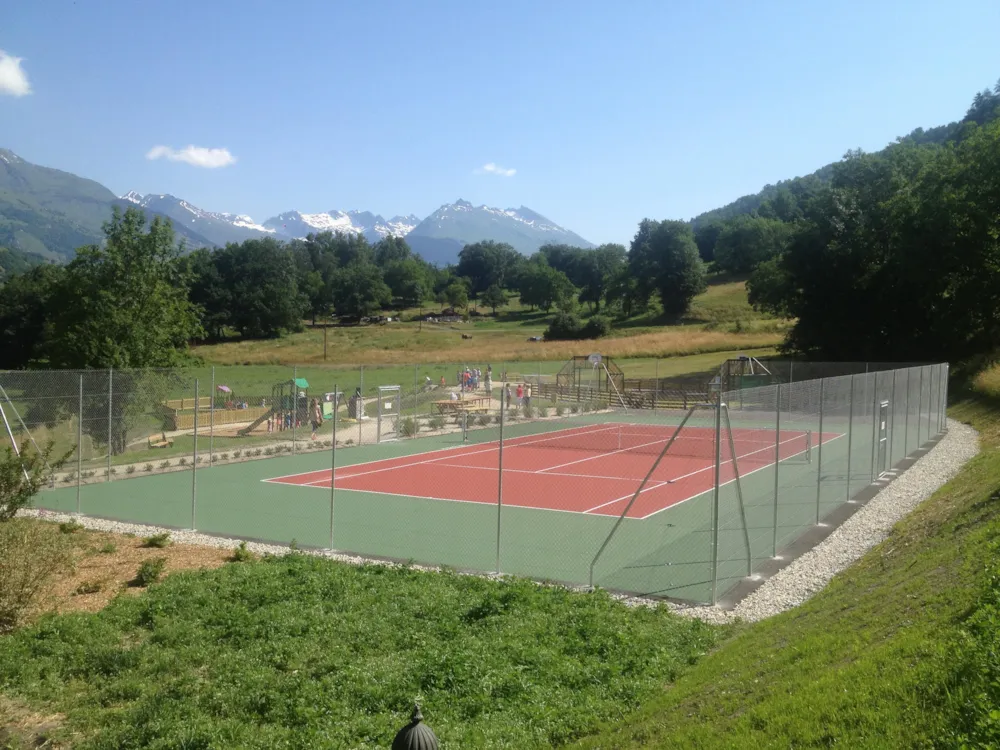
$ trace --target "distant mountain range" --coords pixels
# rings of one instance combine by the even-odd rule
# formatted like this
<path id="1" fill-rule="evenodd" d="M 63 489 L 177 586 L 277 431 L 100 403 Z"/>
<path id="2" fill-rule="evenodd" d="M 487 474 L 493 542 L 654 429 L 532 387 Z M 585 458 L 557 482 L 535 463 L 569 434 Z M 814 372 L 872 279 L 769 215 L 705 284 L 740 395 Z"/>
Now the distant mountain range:
<path id="1" fill-rule="evenodd" d="M 77 247 L 102 241 L 102 224 L 110 218 L 112 206 L 140 206 L 150 221 L 156 216 L 170 219 L 179 237 L 189 249 L 216 246 L 262 237 L 288 240 L 326 231 L 362 234 L 372 243 L 391 235 L 405 238 L 414 251 L 438 266 L 456 262 L 458 253 L 465 244 L 482 240 L 505 241 L 526 255 L 551 242 L 590 248 L 594 244 L 525 207 L 507 210 L 473 205 L 463 199 L 443 206 L 422 221 L 415 215 L 397 215 L 387 220 L 372 212 L 332 210 L 320 213 L 284 212 L 259 224 L 245 214 L 206 211 L 170 194 L 141 195 L 133 191 L 119 197 L 97 182 L 55 169 L 32 164 L 8 150 L 0 149 L 0 246 L 58 261 L 71 258 Z"/>

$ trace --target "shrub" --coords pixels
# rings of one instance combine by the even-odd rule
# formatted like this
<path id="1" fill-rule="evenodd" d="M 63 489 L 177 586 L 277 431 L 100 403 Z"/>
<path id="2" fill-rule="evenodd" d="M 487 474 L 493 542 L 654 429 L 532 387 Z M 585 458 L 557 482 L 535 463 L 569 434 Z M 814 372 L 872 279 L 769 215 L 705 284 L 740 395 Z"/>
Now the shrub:
<path id="1" fill-rule="evenodd" d="M 264 455 L 269 456 L 274 455 L 274 449 L 270 447 L 268 447 L 264 449 Z"/>
<path id="2" fill-rule="evenodd" d="M 477 416 L 476 423 L 477 424 L 484 427 L 489 425 L 492 421 L 492 417 L 488 414 L 485 413 Z"/>
<path id="3" fill-rule="evenodd" d="M 609 335 L 612 331 L 612 325 L 610 319 L 602 315 L 593 315 L 583 327 L 581 333 L 581 338 L 599 338 Z"/>
<path id="4" fill-rule="evenodd" d="M 178 462 L 178 465 L 183 466 L 187 465 L 187 458 L 185 457 L 181 457 Z"/>
<path id="5" fill-rule="evenodd" d="M 171 537 L 169 532 L 158 533 L 147 538 L 143 546 L 149 548 L 165 548 L 171 544 Z"/>
<path id="6" fill-rule="evenodd" d="M 230 457 L 228 453 L 223 453 L 218 457 L 223 461 L 228 461 Z"/>
<path id="7" fill-rule="evenodd" d="M 549 416 L 548 408 L 543 406 L 544 407 L 539 407 L 538 412 L 538 417 L 545 418 Z"/>
<path id="8" fill-rule="evenodd" d="M 557 405 L 555 409 L 556 413 L 556 415 L 560 417 L 564 415 L 566 411 L 566 407 L 562 405 Z"/>
<path id="9" fill-rule="evenodd" d="M 582 407 L 578 404 L 574 404 L 570 407 L 572 414 L 576 414 L 580 413 Z"/>
<path id="10" fill-rule="evenodd" d="M 92 581 L 85 581 L 78 585 L 74 593 L 77 595 L 86 595 L 100 592 L 103 588 L 103 582 L 94 580 Z"/>
<path id="11" fill-rule="evenodd" d="M 85 527 L 76 520 L 70 520 L 72 521 L 64 522 L 59 524 L 59 531 L 63 534 L 72 534 L 76 533 Z"/>
<path id="12" fill-rule="evenodd" d="M 76 479 L 76 474 L 74 473 L 69 473 L 63 477 L 63 482 L 66 483 L 70 483 Z"/>
<path id="13" fill-rule="evenodd" d="M 600 315 L 595 315 L 584 324 L 575 313 L 562 311 L 557 313 L 545 332 L 544 337 L 549 340 L 568 340 L 598 338 L 609 335 L 612 329 L 610 318 Z"/>
<path id="14" fill-rule="evenodd" d="M 233 458 L 236 459 L 240 458 L 242 455 L 242 451 L 240 450 L 234 450 L 232 454 Z"/>
<path id="15" fill-rule="evenodd" d="M 245 541 L 241 541 L 238 547 L 233 552 L 230 561 L 235 562 L 246 562 L 253 561 L 255 558 L 254 554 L 247 549 L 247 544 Z"/>
<path id="16" fill-rule="evenodd" d="M 130 475 L 135 473 L 136 469 L 135 465 L 130 465 L 126 467 L 126 474 Z"/>
<path id="17" fill-rule="evenodd" d="M 165 469 L 170 467 L 171 466 L 170 461 L 166 460 L 159 464 L 159 468 L 161 469 Z"/>
<path id="18" fill-rule="evenodd" d="M 142 588 L 148 586 L 160 578 L 165 567 L 166 563 L 166 558 L 161 557 L 157 558 L 151 558 L 143 561 L 139 567 L 134 583 Z"/>
<path id="19" fill-rule="evenodd" d="M 0 569 L 4 570 L 0 578 L 0 632 L 12 630 L 23 623 L 24 617 L 55 575 L 70 568 L 72 564 L 72 543 L 52 525 L 27 519 L 17 518 L 0 523 Z"/>
<path id="20" fill-rule="evenodd" d="M 444 417 L 437 415 L 430 418 L 428 423 L 431 430 L 439 430 L 444 428 L 445 422 Z"/>
<path id="21" fill-rule="evenodd" d="M 262 454 L 262 449 L 258 448 L 253 451 L 253 455 L 256 456 L 261 456 Z"/>
<path id="22" fill-rule="evenodd" d="M 146 463 L 143 468 L 143 471 L 148 473 L 152 471 L 154 467 L 152 463 Z"/>
<path id="23" fill-rule="evenodd" d="M 405 437 L 412 437 L 417 434 L 419 428 L 419 424 L 413 417 L 406 417 L 400 421 L 400 432 Z"/>
<path id="24" fill-rule="evenodd" d="M 107 542 L 98 549 L 99 554 L 112 554 L 117 551 L 116 545 L 110 542 Z"/>
<path id="25" fill-rule="evenodd" d="M 529 419 L 534 418 L 535 412 L 532 406 L 526 405 L 523 412 L 524 417 Z"/>
<path id="26" fill-rule="evenodd" d="M 214 463 L 220 460 L 220 456 L 215 454 L 212 454 L 210 460 L 211 463 Z"/>
<path id="27" fill-rule="evenodd" d="M 200 464 L 204 461 L 203 456 L 199 456 L 195 459 L 195 463 L 198 464 Z"/>

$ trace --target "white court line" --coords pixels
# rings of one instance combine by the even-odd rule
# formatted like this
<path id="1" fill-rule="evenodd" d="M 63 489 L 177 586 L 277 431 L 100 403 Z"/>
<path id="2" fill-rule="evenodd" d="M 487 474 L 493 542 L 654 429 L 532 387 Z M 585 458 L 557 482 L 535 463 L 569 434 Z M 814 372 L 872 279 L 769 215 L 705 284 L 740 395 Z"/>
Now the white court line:
<path id="1" fill-rule="evenodd" d="M 455 453 L 451 456 L 446 456 L 437 458 L 418 460 L 364 472 L 359 472 L 343 475 L 347 477 L 360 476 L 407 466 L 414 466 L 432 463 L 449 458 L 483 454 L 498 450 L 499 440 L 487 443 L 472 444 L 436 449 L 406 456 L 376 459 L 371 461 L 339 467 L 345 470 L 418 456 L 423 456 L 435 453 L 450 451 Z M 291 478 L 330 471 L 328 468 L 259 480 L 263 482 L 295 485 L 297 483 L 285 481 Z M 592 432 L 598 432 L 609 429 L 609 425 L 603 424 L 596 430 L 582 430 L 581 426 L 571 427 L 544 433 L 538 433 L 550 436 L 568 432 L 575 432 L 579 434 L 588 434 Z M 504 448 L 532 445 L 539 442 L 544 442 L 548 437 L 542 439 L 525 442 L 509 442 L 529 437 L 538 437 L 535 435 L 528 435 L 504 440 Z M 480 450 L 466 450 L 474 445 L 491 446 Z M 305 482 L 303 486 L 310 484 Z"/>
<path id="2" fill-rule="evenodd" d="M 711 471 L 715 468 L 714 463 L 708 466 L 668 480 L 660 482 L 654 485 L 643 489 L 640 494 L 674 483 L 682 479 L 688 478 L 697 475 L 706 471 Z M 631 498 L 635 493 L 634 492 L 629 494 L 586 510 L 584 513 L 588 513 L 624 500 Z M 740 479 L 761 470 L 775 465 L 775 461 L 770 461 L 766 464 L 748 472 L 740 472 Z M 810 448 L 806 448 L 796 453 L 781 458 L 777 463 L 796 457 L 805 453 Z M 736 457 L 737 461 L 744 460 L 753 455 L 753 453 L 758 453 L 768 449 L 764 448 L 745 455 Z M 668 507 L 673 507 L 690 499 L 690 497 L 667 506 Z M 719 485 L 720 487 L 735 481 L 735 475 L 733 479 Z M 799 438 L 789 438 L 781 442 L 783 443 Z M 692 498 L 705 493 L 704 491 L 692 496 Z M 730 464 L 732 459 L 726 459 L 725 463 Z"/>

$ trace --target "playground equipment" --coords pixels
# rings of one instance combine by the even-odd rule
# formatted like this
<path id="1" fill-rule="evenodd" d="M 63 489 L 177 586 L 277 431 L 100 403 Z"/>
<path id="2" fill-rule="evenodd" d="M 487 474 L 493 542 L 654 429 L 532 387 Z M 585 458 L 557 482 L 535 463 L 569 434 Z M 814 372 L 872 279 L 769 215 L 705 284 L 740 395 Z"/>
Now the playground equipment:
<path id="1" fill-rule="evenodd" d="M 277 383 L 272 388 L 270 408 L 247 426 L 237 431 L 237 436 L 244 437 L 249 435 L 265 421 L 271 421 L 270 430 L 279 431 L 292 428 L 308 421 L 309 417 L 308 382 L 305 378 L 297 378 Z"/>

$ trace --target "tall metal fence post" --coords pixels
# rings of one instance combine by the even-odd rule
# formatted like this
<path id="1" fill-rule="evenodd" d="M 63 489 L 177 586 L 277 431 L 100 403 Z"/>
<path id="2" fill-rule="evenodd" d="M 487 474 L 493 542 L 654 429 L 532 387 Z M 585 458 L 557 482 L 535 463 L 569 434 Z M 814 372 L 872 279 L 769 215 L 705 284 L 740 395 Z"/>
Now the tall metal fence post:
<path id="1" fill-rule="evenodd" d="M 879 372 L 876 372 L 873 390 L 872 433 L 872 445 L 870 453 L 870 484 L 875 483 L 876 473 L 876 466 L 878 449 L 879 421 L 879 402 L 878 382 Z"/>
<path id="2" fill-rule="evenodd" d="M 500 420 L 500 433 L 498 455 L 498 484 L 497 507 L 496 557 L 496 572 L 499 576 L 501 572 L 501 521 L 503 490 L 503 458 L 504 436 L 505 417 L 506 409 L 501 407 Z"/>
<path id="3" fill-rule="evenodd" d="M 776 415 L 775 438 L 774 489 L 772 535 L 772 557 L 777 557 L 778 523 L 779 479 L 780 455 L 780 446 L 781 388 L 781 383 L 776 383 Z"/>
<path id="4" fill-rule="evenodd" d="M 711 604 L 715 605 L 717 601 L 717 591 L 719 543 L 719 527 L 720 523 L 719 514 L 721 462 L 721 421 L 722 393 L 721 388 L 716 398 L 715 441 L 715 458 L 712 515 L 712 569 Z"/>
<path id="5" fill-rule="evenodd" d="M 113 385 L 113 368 L 109 368 L 108 375 L 108 418 L 107 447 L 108 451 L 106 473 L 106 481 L 112 481 L 112 457 L 113 449 L 112 426 Z"/>
<path id="6" fill-rule="evenodd" d="M 821 501 L 822 479 L 822 453 L 824 440 L 823 435 L 824 399 L 825 379 L 821 377 L 820 382 L 819 407 L 819 416 L 817 456 L 817 486 L 816 509 L 816 524 L 818 525 L 821 520 Z"/>
<path id="7" fill-rule="evenodd" d="M 851 496 L 851 481 L 852 477 L 851 470 L 852 439 L 853 435 L 853 421 L 854 403 L 855 381 L 856 376 L 852 373 L 850 383 L 849 408 L 848 430 L 847 471 L 847 485 L 845 502 L 850 502 Z"/>
<path id="8" fill-rule="evenodd" d="M 658 358 L 654 362 L 654 386 L 653 409 L 654 414 L 655 414 L 657 407 L 659 388 L 658 365 Z"/>
<path id="9" fill-rule="evenodd" d="M 209 454 L 209 465 L 213 465 L 214 459 L 214 405 L 216 393 L 215 376 L 215 366 L 212 366 L 211 371 L 210 400 L 210 431 Z"/>
<path id="10" fill-rule="evenodd" d="M 330 550 L 335 549 L 334 540 L 335 487 L 336 454 L 337 434 L 338 417 L 339 407 L 339 388 L 335 383 L 334 388 L 333 423 L 332 427 L 331 470 L 330 507 Z"/>
<path id="11" fill-rule="evenodd" d="M 414 381 L 413 404 L 413 413 L 412 417 L 415 428 L 413 434 L 415 436 L 419 430 L 418 415 L 419 417 L 418 394 L 418 366 L 414 364 Z"/>
<path id="12" fill-rule="evenodd" d="M 299 407 L 297 379 L 297 366 L 293 366 L 293 375 L 291 392 L 292 402 L 292 422 L 291 426 L 292 432 L 292 441 L 291 452 L 294 456 L 296 449 L 296 426 L 299 414 Z"/>
<path id="13" fill-rule="evenodd" d="M 909 445 L 908 434 L 910 414 L 910 378 L 911 368 L 906 368 L 906 386 L 905 390 L 906 396 L 904 414 L 904 434 L 903 457 L 909 456 Z"/>
<path id="14" fill-rule="evenodd" d="M 83 397 L 84 383 L 84 376 L 81 372 L 79 383 L 78 423 L 77 436 L 77 456 L 76 509 L 77 515 L 81 513 L 81 502 L 82 446 Z"/>
<path id="15" fill-rule="evenodd" d="M 918 389 L 917 418 L 917 444 L 916 448 L 919 449 L 922 445 L 920 437 L 923 407 L 923 384 L 924 368 L 920 366 L 920 373 Z"/>
<path id="16" fill-rule="evenodd" d="M 363 435 L 362 428 L 363 427 L 361 418 L 364 413 L 364 368 L 362 364 L 360 367 L 360 382 L 359 387 L 360 395 L 360 399 L 356 407 L 356 415 L 358 423 L 358 446 L 362 444 Z"/>
<path id="17" fill-rule="evenodd" d="M 196 512 L 197 486 L 196 482 L 197 476 L 198 452 L 197 441 L 198 435 L 199 393 L 199 381 L 195 378 L 194 387 L 194 400 L 195 398 L 194 421 L 193 458 L 192 467 L 192 510 L 191 527 L 192 531 L 196 530 Z"/>
<path id="18" fill-rule="evenodd" d="M 949 378 L 949 367 L 947 363 L 941 364 L 942 376 L 942 406 L 940 420 L 940 429 L 942 432 L 947 429 L 947 410 L 948 400 Z"/>
<path id="19" fill-rule="evenodd" d="M 893 377 L 889 401 L 888 428 L 888 444 L 889 462 L 890 468 L 895 465 L 895 461 L 893 457 L 893 448 L 895 437 L 896 388 L 896 382 L 898 370 L 893 368 Z"/>

